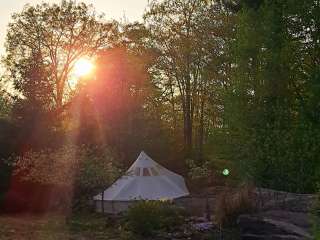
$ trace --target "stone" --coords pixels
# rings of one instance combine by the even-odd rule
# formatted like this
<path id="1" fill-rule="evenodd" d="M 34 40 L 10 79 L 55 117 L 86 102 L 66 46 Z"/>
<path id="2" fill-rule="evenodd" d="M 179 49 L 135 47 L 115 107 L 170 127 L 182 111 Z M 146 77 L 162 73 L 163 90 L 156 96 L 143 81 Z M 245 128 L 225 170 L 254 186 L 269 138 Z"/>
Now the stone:
<path id="1" fill-rule="evenodd" d="M 316 195 L 312 194 L 299 194 L 274 190 L 270 189 L 261 188 L 257 188 L 254 192 L 256 204 L 258 209 L 263 211 L 272 210 L 282 210 L 296 212 L 302 212 L 306 213 L 311 211 L 315 201 L 316 201 Z"/>
<path id="2" fill-rule="evenodd" d="M 267 211 L 259 213 L 239 215 L 237 222 L 241 231 L 241 236 L 243 240 L 268 239 L 280 240 L 285 239 L 305 239 L 313 239 L 310 233 L 312 225 L 308 214 L 302 213 L 297 213 L 285 211 Z"/>

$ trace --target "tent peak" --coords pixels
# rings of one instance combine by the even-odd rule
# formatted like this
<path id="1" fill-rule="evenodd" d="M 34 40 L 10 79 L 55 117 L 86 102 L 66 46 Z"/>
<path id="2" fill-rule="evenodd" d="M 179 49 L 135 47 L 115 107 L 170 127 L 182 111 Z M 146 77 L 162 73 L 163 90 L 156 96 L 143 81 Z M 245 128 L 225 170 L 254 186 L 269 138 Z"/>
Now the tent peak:
<path id="1" fill-rule="evenodd" d="M 142 150 L 139 155 L 138 158 L 142 157 L 140 158 L 146 160 L 148 159 L 146 158 L 151 158 Z"/>
<path id="2" fill-rule="evenodd" d="M 141 151 L 136 161 L 142 161 L 140 160 L 150 161 L 154 162 L 152 158 L 147 155 L 145 151 Z"/>
<path id="3" fill-rule="evenodd" d="M 143 151 L 141 151 L 138 157 L 134 163 L 133 163 L 129 169 L 129 171 L 133 170 L 136 167 L 151 167 L 159 164 L 156 163 L 156 162 Z"/>

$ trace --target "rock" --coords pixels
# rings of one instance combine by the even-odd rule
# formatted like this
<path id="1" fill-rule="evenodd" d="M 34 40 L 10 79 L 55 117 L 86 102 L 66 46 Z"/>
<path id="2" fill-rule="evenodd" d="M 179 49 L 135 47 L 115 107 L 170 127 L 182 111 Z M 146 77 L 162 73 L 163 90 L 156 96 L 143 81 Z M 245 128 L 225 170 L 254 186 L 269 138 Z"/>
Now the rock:
<path id="1" fill-rule="evenodd" d="M 270 218 L 274 219 L 278 219 L 280 221 L 287 221 L 295 225 L 305 229 L 311 229 L 312 227 L 312 223 L 308 214 L 298 212 L 280 211 L 266 211 L 265 213 L 264 211 L 264 216 Z"/>
<path id="2" fill-rule="evenodd" d="M 306 213 L 311 211 L 313 206 L 316 199 L 316 195 L 312 194 L 299 194 L 281 191 L 277 191 L 270 189 L 258 188 L 254 190 L 256 204 L 258 209 L 265 211 L 270 210 L 282 210 L 296 212 L 302 212 Z"/>
<path id="3" fill-rule="evenodd" d="M 213 227 L 214 226 L 212 222 L 204 222 L 200 223 L 195 223 L 191 226 L 194 228 L 198 231 L 207 231 L 212 229 Z"/>
<path id="4" fill-rule="evenodd" d="M 190 230 L 182 228 L 181 229 L 177 229 L 173 232 L 169 232 L 169 233 L 160 231 L 157 235 L 156 239 L 163 240 L 163 239 L 178 240 L 178 239 L 181 240 L 190 239 L 194 233 L 190 231 Z M 189 228 L 191 227 L 189 226 L 188 226 Z"/>
<path id="5" fill-rule="evenodd" d="M 237 222 L 241 230 L 241 235 L 243 240 L 270 239 L 278 240 L 287 239 L 305 239 L 313 239 L 310 233 L 310 231 L 312 224 L 309 218 L 308 214 L 302 213 L 297 213 L 285 211 L 269 211 L 256 214 L 250 214 L 240 215 Z"/>
<path id="6" fill-rule="evenodd" d="M 242 238 L 244 240 L 300 240 L 304 238 L 297 237 L 292 235 L 274 235 L 264 236 L 252 234 L 245 234 L 247 235 L 243 235 Z"/>

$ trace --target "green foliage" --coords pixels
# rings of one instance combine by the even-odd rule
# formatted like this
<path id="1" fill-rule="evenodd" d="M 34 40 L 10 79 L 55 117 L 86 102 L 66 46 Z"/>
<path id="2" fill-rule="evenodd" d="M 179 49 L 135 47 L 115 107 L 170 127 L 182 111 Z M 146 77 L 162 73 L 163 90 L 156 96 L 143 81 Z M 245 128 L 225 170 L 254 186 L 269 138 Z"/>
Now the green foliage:
<path id="1" fill-rule="evenodd" d="M 13 101 L 12 100 L 10 94 L 7 93 L 7 91 L 3 90 L 0 84 L 0 118 L 8 118 L 9 115 L 11 111 Z M 1 79 L 0 82 L 1 84 Z"/>
<path id="2" fill-rule="evenodd" d="M 150 70 L 151 74 L 151 78 L 155 85 L 163 90 L 163 101 L 167 103 L 170 107 L 168 113 L 174 129 L 183 129 L 183 144 L 186 156 L 191 158 L 194 153 L 196 159 L 202 159 L 202 149 L 206 136 L 208 126 L 216 124 L 219 119 L 211 116 L 217 116 L 221 105 L 220 92 L 227 79 L 224 73 L 228 71 L 229 65 L 223 63 L 227 58 L 228 47 L 226 43 L 230 37 L 232 22 L 227 13 L 223 11 L 219 4 L 214 1 L 170 0 L 161 1 L 155 0 L 150 3 L 150 7 L 144 16 L 146 22 L 150 33 L 150 44 L 156 51 L 157 57 L 155 62 Z"/>
<path id="3" fill-rule="evenodd" d="M 81 151 L 81 159 L 79 171 L 76 175 L 75 180 L 75 191 L 74 204 L 76 204 L 78 208 L 87 207 L 88 203 L 88 200 L 90 200 L 94 194 L 100 193 L 102 189 L 103 190 L 118 178 L 123 173 L 121 169 L 121 164 L 119 163 L 121 159 L 115 152 L 105 146 L 101 147 L 92 148 L 84 147 Z"/>
<path id="4" fill-rule="evenodd" d="M 226 127 L 222 128 L 214 128 L 210 129 L 206 143 L 204 146 L 204 157 L 203 161 L 197 161 L 190 159 L 187 160 L 188 171 L 189 170 L 188 174 L 194 183 L 196 189 L 200 185 L 209 184 L 222 185 L 230 185 L 228 184 L 237 185 L 246 180 L 246 174 L 242 171 L 245 169 L 240 169 L 237 161 L 240 158 L 235 157 L 238 152 L 239 148 L 237 136 Z M 223 173 L 225 169 L 229 170 L 227 176 Z"/>
<path id="5" fill-rule="evenodd" d="M 197 165 L 195 161 L 191 159 L 187 159 L 186 162 L 189 169 L 189 173 L 188 173 L 191 178 L 192 179 L 196 179 L 205 178 L 209 177 L 210 173 L 210 169 L 209 162 L 204 162 L 203 164 L 199 165 Z"/>
<path id="6" fill-rule="evenodd" d="M 139 235 L 146 236 L 152 236 L 157 232 L 163 230 L 168 231 L 173 229 L 179 226 L 183 223 L 183 219 L 184 211 L 169 202 L 157 201 L 139 201 L 130 207 L 126 215 L 126 228 L 135 233 Z"/>
<path id="7" fill-rule="evenodd" d="M 76 212 L 69 217 L 67 222 L 69 230 L 76 233 L 77 232 L 87 231 L 90 232 L 95 232 L 104 231 L 106 228 L 106 216 L 102 214 L 94 213 L 84 213 Z"/>
<path id="8" fill-rule="evenodd" d="M 320 151 L 319 141 L 320 139 L 320 130 L 312 126 L 292 126 L 286 129 L 272 128 L 260 129 L 260 131 L 254 135 L 251 135 L 251 148 L 248 149 L 252 154 L 245 164 L 249 174 L 259 183 L 264 186 L 272 187 L 289 191 L 306 192 L 311 192 L 315 191 L 316 187 L 320 180 L 319 171 L 319 157 L 317 153 Z"/>
<path id="9" fill-rule="evenodd" d="M 234 138 L 228 145 L 230 149 L 229 159 L 233 160 L 245 176 L 254 180 L 258 185 L 282 190 L 302 192 L 314 192 L 320 179 L 318 174 L 319 164 L 319 147 L 320 119 L 318 114 L 319 100 L 313 93 L 318 90 L 319 80 L 318 72 L 319 50 L 319 5 L 314 1 L 274 1 L 270 0 L 254 7 L 247 5 L 237 14 L 236 37 L 232 44 L 234 64 L 231 82 L 225 96 L 225 106 L 224 117 L 228 130 Z"/>

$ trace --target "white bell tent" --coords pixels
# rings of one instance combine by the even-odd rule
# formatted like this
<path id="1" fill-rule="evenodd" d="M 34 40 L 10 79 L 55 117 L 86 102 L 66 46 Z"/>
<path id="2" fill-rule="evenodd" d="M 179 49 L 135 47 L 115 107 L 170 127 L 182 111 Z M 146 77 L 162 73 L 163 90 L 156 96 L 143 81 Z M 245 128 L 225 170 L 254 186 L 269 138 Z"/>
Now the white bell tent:
<path id="1" fill-rule="evenodd" d="M 137 200 L 162 200 L 166 199 L 171 200 L 189 195 L 189 192 L 187 188 L 183 177 L 175 173 L 170 171 L 157 163 L 153 160 L 145 153 L 142 151 L 136 160 L 128 170 L 126 174 L 120 178 L 107 189 L 103 193 L 103 199 L 102 197 L 102 193 L 94 197 L 95 207 L 98 212 L 102 212 L 102 203 L 104 207 L 103 211 L 107 213 L 118 213 L 127 210 L 130 204 Z"/>

